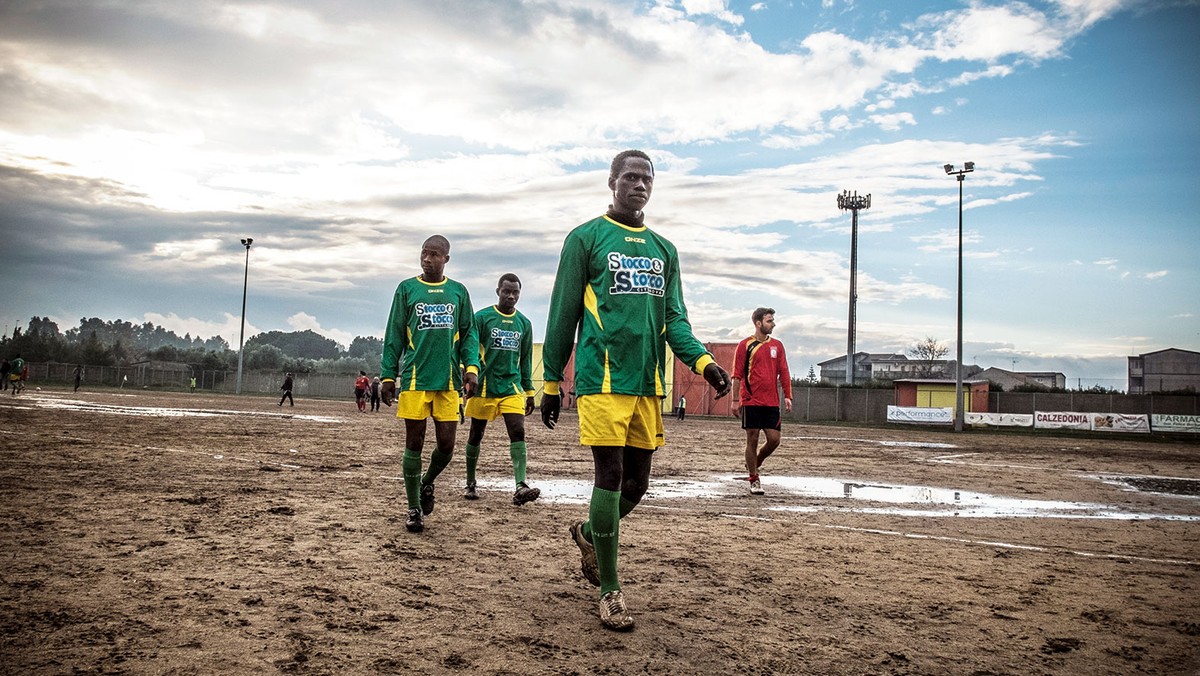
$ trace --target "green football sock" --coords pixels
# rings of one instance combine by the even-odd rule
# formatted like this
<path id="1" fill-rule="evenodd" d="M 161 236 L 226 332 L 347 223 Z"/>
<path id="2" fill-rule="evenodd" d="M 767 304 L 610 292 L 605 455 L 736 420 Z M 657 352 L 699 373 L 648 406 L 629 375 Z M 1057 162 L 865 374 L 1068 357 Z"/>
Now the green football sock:
<path id="1" fill-rule="evenodd" d="M 619 518 L 623 518 L 634 510 L 637 504 L 621 497 L 619 503 Z M 582 531 L 585 538 L 588 542 L 592 541 L 591 523 L 588 521 L 583 524 Z"/>
<path id="2" fill-rule="evenodd" d="M 402 458 L 402 471 L 408 508 L 412 509 L 419 508 L 419 498 L 422 458 L 420 453 L 406 448 Z"/>
<path id="3" fill-rule="evenodd" d="M 465 447 L 466 471 L 466 479 L 467 483 L 474 483 L 476 479 L 475 475 L 478 461 L 480 454 L 480 447 L 468 443 Z"/>
<path id="4" fill-rule="evenodd" d="M 594 487 L 589 508 L 589 523 L 591 527 L 592 542 L 595 549 L 601 582 L 601 595 L 620 588 L 617 572 L 618 539 L 619 531 L 619 492 Z"/>
<path id="5" fill-rule="evenodd" d="M 431 454 L 429 467 L 427 469 L 425 474 L 421 479 L 421 485 L 432 484 L 450 462 L 453 456 L 453 452 L 444 452 L 435 449 Z"/>
<path id="6" fill-rule="evenodd" d="M 526 482 L 527 451 L 526 442 L 520 441 L 518 442 L 510 442 L 509 451 L 513 467 L 515 482 L 518 484 Z"/>

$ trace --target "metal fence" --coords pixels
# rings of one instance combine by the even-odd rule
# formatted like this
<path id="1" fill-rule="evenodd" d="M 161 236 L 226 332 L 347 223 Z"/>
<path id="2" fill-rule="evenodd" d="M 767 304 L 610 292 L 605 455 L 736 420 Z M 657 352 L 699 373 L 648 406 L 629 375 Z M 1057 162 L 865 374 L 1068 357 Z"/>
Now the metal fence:
<path id="1" fill-rule="evenodd" d="M 988 412 L 1030 414 L 1036 411 L 1061 411 L 1106 413 L 1200 415 L 1200 395 L 1126 394 L 1011 392 L 991 392 L 988 397 Z M 832 387 L 794 387 L 793 411 L 783 419 L 798 422 L 817 422 L 834 421 L 872 423 L 887 423 L 887 406 L 897 404 L 894 390 Z M 197 391 L 231 393 L 236 391 L 236 370 L 179 370 L 138 366 L 116 367 L 84 366 L 81 386 L 188 391 L 194 376 Z M 354 374 L 300 374 L 295 375 L 293 393 L 296 398 L 353 399 Z M 72 386 L 76 365 L 51 362 L 29 364 L 29 388 L 43 383 Z M 242 388 L 243 394 L 278 395 L 284 376 L 279 372 L 243 371 Z M 690 412 L 694 415 L 710 412 L 688 391 Z M 675 393 L 668 391 L 665 401 L 667 409 L 676 400 Z M 534 385 L 540 396 L 541 380 L 535 380 Z M 711 398 L 710 391 L 701 393 L 705 399 Z M 564 383 L 564 391 L 570 392 L 570 383 Z M 729 410 L 723 399 L 721 410 Z M 573 405 L 570 396 L 565 404 Z"/>

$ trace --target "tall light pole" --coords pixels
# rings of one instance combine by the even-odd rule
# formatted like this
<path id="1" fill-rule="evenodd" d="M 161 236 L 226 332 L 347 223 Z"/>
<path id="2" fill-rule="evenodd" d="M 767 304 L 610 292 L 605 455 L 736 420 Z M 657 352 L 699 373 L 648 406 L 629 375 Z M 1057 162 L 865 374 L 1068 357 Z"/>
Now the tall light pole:
<path id="1" fill-rule="evenodd" d="M 965 162 L 962 170 L 955 170 L 954 165 L 950 164 L 943 165 L 946 173 L 957 177 L 959 189 L 958 230 L 957 313 L 956 391 L 956 400 L 954 426 L 954 431 L 961 432 L 964 426 L 964 407 L 962 373 L 963 335 L 963 191 L 964 174 L 974 171 L 974 162 Z"/>
<path id="2" fill-rule="evenodd" d="M 844 191 L 836 197 L 839 210 L 852 210 L 852 227 L 850 273 L 848 330 L 846 376 L 845 381 L 847 385 L 854 385 L 854 361 L 856 326 L 856 309 L 857 293 L 856 286 L 857 264 L 857 222 L 859 209 L 870 209 L 871 195 L 858 196 L 857 192 L 852 194 L 848 191 Z"/>
<path id="3" fill-rule="evenodd" d="M 243 362 L 243 353 L 245 325 L 246 305 L 248 278 L 248 261 L 249 251 L 253 242 L 252 238 L 247 237 L 240 240 L 246 250 L 243 295 L 241 322 L 241 329 L 239 341 L 238 362 L 238 367 L 235 393 L 240 395 L 242 384 Z"/>

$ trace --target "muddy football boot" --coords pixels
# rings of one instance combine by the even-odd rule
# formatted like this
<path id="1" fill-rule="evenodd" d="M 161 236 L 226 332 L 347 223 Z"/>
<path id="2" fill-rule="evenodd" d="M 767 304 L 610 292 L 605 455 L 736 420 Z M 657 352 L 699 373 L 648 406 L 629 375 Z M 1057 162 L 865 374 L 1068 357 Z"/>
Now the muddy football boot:
<path id="1" fill-rule="evenodd" d="M 423 518 L 420 509 L 409 509 L 406 524 L 406 529 L 410 532 L 416 533 L 423 531 Z"/>
<path id="2" fill-rule="evenodd" d="M 592 544 L 585 537 L 583 533 L 583 521 L 578 521 L 570 526 L 570 534 L 580 550 L 581 558 L 581 570 L 584 577 L 594 586 L 600 587 L 600 578 L 595 550 Z"/>
<path id="3" fill-rule="evenodd" d="M 421 512 L 425 515 L 431 514 L 434 509 L 435 502 L 434 489 L 433 484 L 426 484 L 421 487 L 420 500 Z"/>
<path id="4" fill-rule="evenodd" d="M 467 483 L 463 495 L 464 499 L 471 500 L 477 500 L 479 496 L 476 489 L 476 482 L 472 481 Z"/>
<path id="5" fill-rule="evenodd" d="M 513 504 L 519 506 L 532 501 L 537 500 L 540 495 L 540 489 L 535 488 L 531 488 L 523 482 L 518 484 L 513 496 Z"/>
<path id="6" fill-rule="evenodd" d="M 753 495 L 764 495 L 765 493 L 761 486 L 760 480 L 756 479 L 750 482 L 750 493 Z"/>
<path id="7" fill-rule="evenodd" d="M 634 621 L 627 608 L 621 590 L 614 590 L 603 595 L 600 600 L 600 618 L 604 627 L 615 631 L 628 631 L 633 629 Z"/>

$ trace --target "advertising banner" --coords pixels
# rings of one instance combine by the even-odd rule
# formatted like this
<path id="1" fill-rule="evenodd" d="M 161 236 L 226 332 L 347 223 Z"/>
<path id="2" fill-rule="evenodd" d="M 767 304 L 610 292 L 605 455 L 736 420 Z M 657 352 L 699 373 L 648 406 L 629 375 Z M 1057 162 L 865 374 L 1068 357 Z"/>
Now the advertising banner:
<path id="1" fill-rule="evenodd" d="M 1149 417 L 1144 414 L 1130 414 L 1092 413 L 1092 430 L 1099 431 L 1150 433 Z"/>
<path id="2" fill-rule="evenodd" d="M 932 424 L 953 424 L 953 408 L 902 407 L 890 405 L 887 408 L 887 418 L 889 422 Z"/>
<path id="3" fill-rule="evenodd" d="M 1030 414 L 988 413 L 965 412 L 964 423 L 976 426 L 1009 426 L 1032 427 L 1034 423 L 1034 416 Z"/>
<path id="4" fill-rule="evenodd" d="M 1200 416 L 1190 415 L 1156 414 L 1151 415 L 1151 426 L 1154 431 L 1159 432 L 1181 432 L 1200 433 Z"/>
<path id="5" fill-rule="evenodd" d="M 1034 416 L 1034 428 L 1092 430 L 1092 414 L 1075 412 L 1049 412 L 1035 411 Z"/>

